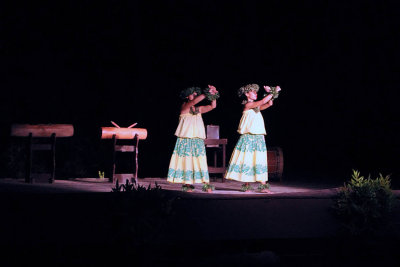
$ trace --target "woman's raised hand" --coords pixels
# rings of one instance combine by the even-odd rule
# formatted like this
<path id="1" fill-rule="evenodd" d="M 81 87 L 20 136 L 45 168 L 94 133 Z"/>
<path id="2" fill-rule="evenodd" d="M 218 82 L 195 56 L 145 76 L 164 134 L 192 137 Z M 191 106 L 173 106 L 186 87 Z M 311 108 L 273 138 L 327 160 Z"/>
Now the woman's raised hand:
<path id="1" fill-rule="evenodd" d="M 212 85 L 208 85 L 209 89 L 210 87 L 209 93 L 210 91 L 210 94 L 214 95 L 215 94 L 219 91 L 216 90 L 216 87 Z"/>
<path id="2" fill-rule="evenodd" d="M 271 92 L 271 90 L 270 86 L 263 86 L 266 92 L 269 93 Z"/>

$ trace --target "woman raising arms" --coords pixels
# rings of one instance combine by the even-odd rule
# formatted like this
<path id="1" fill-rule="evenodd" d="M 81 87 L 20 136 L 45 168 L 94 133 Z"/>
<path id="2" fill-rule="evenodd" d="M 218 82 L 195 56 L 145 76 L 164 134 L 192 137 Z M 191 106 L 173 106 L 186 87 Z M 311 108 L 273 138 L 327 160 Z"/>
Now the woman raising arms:
<path id="1" fill-rule="evenodd" d="M 175 133 L 177 140 L 170 162 L 167 177 L 167 181 L 173 183 L 182 183 L 182 191 L 191 192 L 194 188 L 193 184 L 200 183 L 209 184 L 209 177 L 204 140 L 206 137 L 204 123 L 201 114 L 208 112 L 216 108 L 216 99 L 219 95 L 215 87 L 210 84 L 205 92 L 201 94 L 201 89 L 197 87 L 191 87 L 182 91 L 180 95 L 184 102 L 181 107 L 178 126 Z M 206 98 L 210 99 L 211 103 L 207 105 L 198 106 L 196 105 Z"/>

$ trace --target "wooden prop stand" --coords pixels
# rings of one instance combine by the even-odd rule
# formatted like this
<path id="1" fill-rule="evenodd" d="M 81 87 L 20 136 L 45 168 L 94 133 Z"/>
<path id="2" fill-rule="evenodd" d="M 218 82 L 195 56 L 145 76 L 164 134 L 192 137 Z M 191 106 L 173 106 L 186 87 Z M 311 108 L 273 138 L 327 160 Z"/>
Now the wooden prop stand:
<path id="1" fill-rule="evenodd" d="M 111 123 L 116 127 L 102 127 L 102 139 L 112 139 L 112 159 L 110 171 L 109 182 L 115 183 L 117 179 L 116 169 L 116 152 L 129 152 L 134 153 L 133 165 L 134 167 L 132 168 L 133 172 L 132 174 L 135 182 L 138 183 L 138 150 L 139 140 L 142 139 L 142 140 L 147 138 L 147 130 L 140 128 L 133 128 L 137 123 L 132 124 L 129 127 L 123 128 L 119 126 L 115 122 L 111 121 Z M 119 145 L 117 141 L 122 140 L 132 140 L 132 145 Z"/>
<path id="2" fill-rule="evenodd" d="M 226 139 L 208 139 L 208 138 L 204 140 L 205 145 L 208 146 L 212 147 L 217 146 L 214 150 L 214 165 L 208 167 L 208 170 L 210 174 L 222 174 L 222 182 L 224 182 L 224 175 L 226 171 L 226 147 L 228 140 Z M 217 162 L 217 153 L 218 151 L 222 152 L 222 166 L 218 167 Z M 220 146 L 222 146 L 222 151 L 220 150 Z"/>
<path id="3" fill-rule="evenodd" d="M 222 174 L 222 182 L 224 182 L 224 175 L 226 171 L 226 147 L 228 140 L 226 139 L 220 139 L 219 134 L 219 127 L 218 125 L 214 125 L 210 124 L 212 125 L 207 125 L 207 137 L 204 141 L 206 148 L 209 148 L 213 150 L 214 159 L 213 166 L 208 166 L 208 170 L 210 174 Z M 220 153 L 222 152 L 222 166 L 218 167 L 217 162 L 217 152 Z M 221 147 L 222 145 L 222 149 L 221 151 Z"/>
<path id="4" fill-rule="evenodd" d="M 55 179 L 55 172 L 56 162 L 55 158 L 56 148 L 56 137 L 68 137 L 73 136 L 74 130 L 72 125 L 66 124 L 40 124 L 36 125 L 22 124 L 13 124 L 11 128 L 11 136 L 24 137 L 28 137 L 27 144 L 27 155 L 26 166 L 25 183 L 34 183 L 32 169 L 33 151 L 50 151 L 51 155 L 51 162 L 49 183 L 53 183 Z M 38 143 L 39 138 L 48 142 Z"/>

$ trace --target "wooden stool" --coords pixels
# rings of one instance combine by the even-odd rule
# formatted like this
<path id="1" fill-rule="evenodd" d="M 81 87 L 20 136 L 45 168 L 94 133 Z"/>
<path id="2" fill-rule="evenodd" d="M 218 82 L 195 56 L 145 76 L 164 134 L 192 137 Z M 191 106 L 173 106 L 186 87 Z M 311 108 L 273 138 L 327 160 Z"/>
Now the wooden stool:
<path id="1" fill-rule="evenodd" d="M 116 123 L 112 122 L 116 127 L 102 127 L 102 139 L 112 139 L 112 159 L 111 161 L 109 181 L 115 183 L 117 179 L 117 176 L 121 176 L 123 179 L 118 179 L 122 184 L 123 182 L 124 175 L 132 175 L 131 182 L 135 182 L 138 183 L 138 149 L 139 139 L 147 139 L 147 130 L 140 128 L 132 128 L 136 123 L 126 128 L 119 127 Z M 134 153 L 133 162 L 132 174 L 121 174 L 123 173 L 116 174 L 116 152 L 129 152 Z M 122 141 L 126 144 L 121 144 Z"/>
<path id="2" fill-rule="evenodd" d="M 116 167 L 116 152 L 129 152 L 134 153 L 134 155 L 133 166 L 134 166 L 132 175 L 136 183 L 137 183 L 138 173 L 138 149 L 139 139 L 137 133 L 132 140 L 133 145 L 119 145 L 117 144 L 118 138 L 117 140 L 115 133 L 112 138 L 112 153 L 111 174 L 109 180 L 110 182 L 115 183 L 117 174 L 115 173 Z M 133 182 L 133 180 L 130 181 Z"/>

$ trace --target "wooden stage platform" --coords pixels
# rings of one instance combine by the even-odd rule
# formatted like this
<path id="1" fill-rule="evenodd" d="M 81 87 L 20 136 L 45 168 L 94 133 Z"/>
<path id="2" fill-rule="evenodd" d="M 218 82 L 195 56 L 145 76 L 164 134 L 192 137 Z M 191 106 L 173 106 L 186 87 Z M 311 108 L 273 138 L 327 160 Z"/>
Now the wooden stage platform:
<path id="1" fill-rule="evenodd" d="M 220 178 L 210 183 L 215 186 L 215 190 L 211 193 L 206 193 L 201 190 L 202 184 L 195 184 L 195 190 L 191 193 L 187 193 L 181 192 L 181 184 L 172 184 L 166 181 L 166 178 L 145 178 L 139 180 L 139 184 L 147 187 L 149 184 L 153 187 L 156 183 L 162 187 L 162 189 L 175 192 L 187 197 L 206 198 L 245 198 L 294 197 L 311 197 L 330 198 L 336 194 L 338 186 L 334 184 L 325 184 L 285 182 L 270 182 L 271 188 L 271 193 L 261 193 L 257 191 L 257 183 L 252 184 L 255 190 L 251 192 L 242 192 L 239 190 L 242 183 L 234 181 L 226 180 L 222 183 Z M 115 185 L 109 182 L 108 179 L 92 178 L 77 178 L 65 180 L 56 180 L 51 184 L 45 182 L 28 184 L 22 179 L 16 179 L 6 178 L 0 180 L 0 192 L 40 193 L 73 193 L 110 192 Z"/>
<path id="2" fill-rule="evenodd" d="M 269 262 L 274 266 L 340 266 L 343 257 L 337 257 L 338 252 L 346 254 L 346 242 L 342 242 L 338 236 L 339 222 L 333 217 L 332 206 L 338 187 L 334 185 L 271 182 L 271 194 L 254 192 L 244 193 L 239 191 L 241 183 L 230 181 L 222 183 L 220 181 L 212 182 L 217 189 L 212 193 L 201 192 L 201 185 L 197 185 L 193 193 L 181 193 L 180 184 L 168 184 L 165 178 L 147 178 L 138 180 L 140 184 L 146 186 L 157 183 L 175 200 L 168 216 L 156 223 L 150 215 L 142 224 L 139 217 L 148 216 L 145 209 L 137 213 L 135 208 L 128 209 L 115 207 L 122 204 L 135 207 L 134 201 L 127 203 L 117 197 L 111 190 L 115 185 L 97 178 L 82 178 L 66 180 L 56 180 L 53 184 L 43 183 L 26 184 L 23 180 L 13 179 L 0 179 L 0 211 L 3 216 L 0 221 L 0 251 L 6 254 L 11 262 L 24 256 L 36 258 L 33 262 L 40 262 L 51 252 L 51 263 L 60 266 L 71 266 L 78 262 L 84 266 L 105 263 L 109 264 L 123 263 L 116 255 L 135 257 L 142 255 L 142 263 L 134 266 L 187 266 L 189 261 L 192 266 L 210 266 L 214 264 L 236 266 L 241 261 L 245 266 L 252 262 L 254 256 L 261 257 L 261 263 Z M 397 205 L 394 212 L 393 240 L 383 242 L 385 250 L 372 250 L 376 261 L 366 257 L 361 263 L 376 263 L 383 267 L 381 258 L 385 257 L 389 261 L 398 260 L 397 248 L 393 253 L 387 251 L 393 247 L 390 242 L 397 243 L 400 239 L 400 209 Z M 400 191 L 394 190 L 396 197 L 400 198 Z M 141 241 L 137 242 L 132 236 L 139 237 Z M 193 258 L 198 259 L 193 264 Z M 310 265 L 310 260 L 316 264 Z M 279 264 L 286 260 L 286 264 Z"/>

